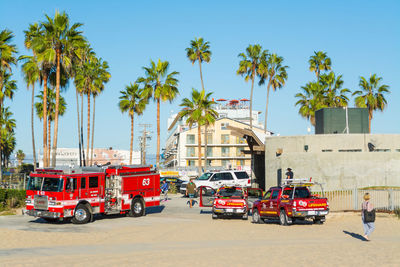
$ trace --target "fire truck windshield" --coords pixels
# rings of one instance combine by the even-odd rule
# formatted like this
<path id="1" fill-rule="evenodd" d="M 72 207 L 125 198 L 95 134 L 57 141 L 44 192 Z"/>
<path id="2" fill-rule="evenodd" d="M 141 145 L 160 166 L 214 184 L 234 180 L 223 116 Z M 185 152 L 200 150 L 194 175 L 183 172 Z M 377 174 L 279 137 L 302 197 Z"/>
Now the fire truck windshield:
<path id="1" fill-rule="evenodd" d="M 61 192 L 63 189 L 63 179 L 61 178 L 35 177 L 30 177 L 28 181 L 27 188 L 27 190 L 48 191 L 57 192 Z"/>

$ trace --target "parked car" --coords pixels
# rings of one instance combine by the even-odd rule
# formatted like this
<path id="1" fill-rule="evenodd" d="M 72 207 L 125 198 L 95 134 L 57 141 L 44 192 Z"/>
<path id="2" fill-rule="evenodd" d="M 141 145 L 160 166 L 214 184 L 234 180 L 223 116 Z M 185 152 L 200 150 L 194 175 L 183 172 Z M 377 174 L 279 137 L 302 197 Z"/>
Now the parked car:
<path id="1" fill-rule="evenodd" d="M 177 177 L 160 177 L 160 184 L 161 186 L 164 180 L 169 184 L 173 183 L 173 185 L 174 183 L 177 189 L 177 191 L 181 191 L 180 190 L 181 185 L 184 181 L 180 179 Z"/>
<path id="2" fill-rule="evenodd" d="M 329 204 L 327 198 L 321 197 L 314 195 L 310 192 L 309 187 L 316 185 L 321 185 L 321 192 L 323 193 L 322 185 L 317 183 L 307 182 L 303 180 L 297 181 L 291 180 L 291 181 L 283 185 L 275 187 L 271 187 L 265 194 L 262 199 L 254 202 L 252 210 L 252 221 L 255 223 L 261 223 L 267 219 L 279 219 L 280 225 L 287 225 L 291 224 L 296 220 L 313 219 L 313 222 L 317 224 L 321 224 L 325 222 L 326 215 L 329 213 Z"/>
<path id="3" fill-rule="evenodd" d="M 248 212 L 253 202 L 261 198 L 262 194 L 262 190 L 257 188 L 253 188 L 230 186 L 223 186 L 216 190 L 210 187 L 206 186 L 202 186 L 199 188 L 200 200 L 200 207 L 212 207 L 212 218 L 215 219 L 219 218 L 221 216 L 239 216 L 243 218 L 241 219 L 247 220 L 248 216 Z"/>
<path id="4" fill-rule="evenodd" d="M 222 186 L 230 186 L 247 187 L 251 187 L 251 180 L 246 171 L 228 170 L 225 171 L 207 172 L 193 181 L 198 189 L 201 186 L 207 186 L 214 189 L 218 189 Z M 180 192 L 183 194 L 186 194 L 186 186 L 188 182 L 183 182 L 180 188 Z"/>

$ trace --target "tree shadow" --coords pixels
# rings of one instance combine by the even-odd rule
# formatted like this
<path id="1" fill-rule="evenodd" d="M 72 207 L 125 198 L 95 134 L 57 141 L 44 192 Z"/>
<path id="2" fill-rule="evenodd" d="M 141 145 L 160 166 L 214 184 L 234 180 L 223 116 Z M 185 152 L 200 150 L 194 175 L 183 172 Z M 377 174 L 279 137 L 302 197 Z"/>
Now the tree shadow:
<path id="1" fill-rule="evenodd" d="M 350 232 L 343 230 L 343 234 L 344 233 L 353 237 L 354 238 L 358 239 L 362 241 L 369 241 L 367 240 L 361 235 L 356 233 Z"/>

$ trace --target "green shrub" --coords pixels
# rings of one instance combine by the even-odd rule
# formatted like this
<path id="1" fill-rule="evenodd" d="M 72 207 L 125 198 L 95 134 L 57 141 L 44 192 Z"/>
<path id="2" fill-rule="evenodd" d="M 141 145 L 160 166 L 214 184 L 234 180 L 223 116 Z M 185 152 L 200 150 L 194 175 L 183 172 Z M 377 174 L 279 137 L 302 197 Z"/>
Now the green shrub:
<path id="1" fill-rule="evenodd" d="M 26 190 L 10 189 L 0 189 L 0 210 L 4 210 L 21 207 L 25 205 Z"/>

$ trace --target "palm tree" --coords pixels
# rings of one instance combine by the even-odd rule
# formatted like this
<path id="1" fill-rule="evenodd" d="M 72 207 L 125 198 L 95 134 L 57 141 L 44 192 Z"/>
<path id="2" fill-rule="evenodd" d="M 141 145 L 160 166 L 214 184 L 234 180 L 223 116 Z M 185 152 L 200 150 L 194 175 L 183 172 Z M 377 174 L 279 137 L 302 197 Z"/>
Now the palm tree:
<path id="1" fill-rule="evenodd" d="M 259 84 L 261 85 L 267 82 L 267 96 L 266 101 L 265 124 L 265 134 L 267 131 L 267 123 L 268 107 L 270 87 L 272 86 L 274 93 L 278 89 L 282 88 L 285 84 L 288 77 L 286 69 L 289 67 L 287 66 L 283 66 L 283 57 L 281 57 L 276 54 L 272 54 L 267 56 L 267 58 L 262 59 L 262 62 L 259 67 L 259 74 L 261 78 Z"/>
<path id="2" fill-rule="evenodd" d="M 324 88 L 325 94 L 325 102 L 326 106 L 331 107 L 344 107 L 348 105 L 349 97 L 348 99 L 347 94 L 351 91 L 346 88 L 342 88 L 343 84 L 342 75 L 336 76 L 334 72 L 331 72 L 327 74 L 321 74 L 319 81 Z"/>
<path id="3" fill-rule="evenodd" d="M 68 15 L 64 12 L 60 13 L 57 10 L 53 19 L 47 15 L 46 16 L 47 21 L 41 23 L 44 30 L 44 38 L 39 38 L 36 46 L 38 54 L 38 60 L 48 62 L 56 67 L 56 101 L 55 112 L 54 131 L 52 151 L 52 160 L 51 165 L 55 167 L 56 161 L 57 140 L 58 132 L 58 122 L 59 110 L 61 65 L 68 71 L 70 71 L 72 61 L 77 57 L 76 53 L 80 46 L 84 44 L 84 38 L 78 28 L 83 25 L 79 23 L 75 23 L 71 27 Z"/>
<path id="4" fill-rule="evenodd" d="M 205 147 L 204 152 L 205 150 L 204 157 L 205 167 L 207 171 L 207 153 L 208 149 L 207 144 L 208 143 L 207 138 L 207 130 L 208 126 L 213 125 L 218 117 L 218 112 L 213 109 L 213 105 L 217 103 L 212 100 L 208 99 L 211 97 L 212 93 L 209 93 L 205 95 L 203 102 L 203 111 L 205 130 Z"/>
<path id="5" fill-rule="evenodd" d="M 11 66 L 16 64 L 17 60 L 16 56 L 17 50 L 15 45 L 11 43 L 14 37 L 13 33 L 10 31 L 5 29 L 0 32 L 0 113 L 3 105 L 4 95 L 8 96 L 7 95 L 6 90 L 10 90 L 10 86 L 12 86 L 12 82 L 10 82 L 11 73 L 12 71 Z"/>
<path id="6" fill-rule="evenodd" d="M 375 110 L 379 110 L 383 111 L 387 104 L 387 100 L 385 98 L 384 93 L 390 93 L 388 85 L 381 85 L 382 77 L 377 77 L 377 74 L 372 74 L 368 80 L 361 76 L 359 84 L 362 90 L 355 91 L 352 96 L 359 95 L 355 99 L 355 103 L 357 107 L 366 108 L 368 109 L 369 119 L 369 132 L 371 132 L 371 121 L 373 117 L 373 113 Z"/>
<path id="7" fill-rule="evenodd" d="M 201 79 L 202 89 L 205 90 L 203 81 L 201 64 L 203 63 L 201 62 L 209 62 L 211 58 L 211 54 L 209 42 L 204 42 L 203 38 L 200 37 L 199 39 L 195 38 L 194 40 L 191 40 L 191 46 L 187 48 L 186 49 L 188 59 L 192 62 L 192 66 L 197 60 L 199 63 L 200 77 Z M 205 142 L 205 151 L 207 151 L 207 147 L 208 143 L 207 140 L 208 128 L 208 124 L 205 124 L 204 140 Z M 207 163 L 207 153 L 205 153 L 205 163 Z M 207 164 L 204 165 L 207 167 Z"/>
<path id="8" fill-rule="evenodd" d="M 183 102 L 179 105 L 184 108 L 178 113 L 178 117 L 182 118 L 186 118 L 186 122 L 191 129 L 193 124 L 197 124 L 198 132 L 198 170 L 199 176 L 201 173 L 201 126 L 205 124 L 212 124 L 218 116 L 218 113 L 212 109 L 212 105 L 216 102 L 208 100 L 213 93 L 206 93 L 205 90 L 200 91 L 200 92 L 193 88 L 192 93 L 191 99 L 185 98 L 181 101 Z"/>
<path id="9" fill-rule="evenodd" d="M 179 93 L 178 87 L 178 81 L 175 76 L 179 74 L 179 72 L 173 71 L 168 74 L 169 62 L 164 60 L 164 62 L 159 59 L 157 63 L 151 60 L 150 67 L 142 67 L 145 71 L 145 77 L 138 78 L 137 83 L 143 83 L 144 85 L 143 94 L 148 98 L 152 97 L 157 103 L 157 144 L 156 161 L 157 167 L 159 167 L 160 155 L 160 101 L 164 102 L 167 101 L 172 102 Z"/>
<path id="10" fill-rule="evenodd" d="M 48 155 L 50 153 L 51 141 L 51 124 L 55 119 L 56 94 L 55 91 L 50 88 L 47 88 L 47 116 L 48 132 L 47 136 L 48 138 L 47 143 L 48 143 L 47 147 L 48 151 L 47 150 Z M 44 96 L 44 92 L 40 90 L 40 94 L 36 96 L 40 101 L 35 103 L 36 113 L 41 121 L 44 117 L 43 100 Z M 60 96 L 60 104 L 59 115 L 62 116 L 65 114 L 66 108 L 66 103 L 64 97 Z"/>
<path id="11" fill-rule="evenodd" d="M 131 129 L 130 150 L 130 157 L 129 164 L 132 164 L 133 141 L 134 139 L 134 114 L 142 115 L 148 101 L 147 98 L 143 98 L 142 94 L 142 90 L 137 83 L 135 83 L 125 87 L 125 91 L 120 91 L 121 95 L 119 98 L 120 99 L 119 104 L 119 108 L 122 113 L 127 112 L 131 119 Z"/>
<path id="12" fill-rule="evenodd" d="M 16 128 L 16 123 L 15 119 L 12 118 L 13 113 L 9 110 L 9 107 L 3 107 L 1 112 L 0 123 L 4 129 L 5 128 L 8 132 L 14 132 L 15 126 Z"/>
<path id="13" fill-rule="evenodd" d="M 315 125 L 315 111 L 324 107 L 326 107 L 325 103 L 324 92 L 323 86 L 318 82 L 311 82 L 300 88 L 305 92 L 303 93 L 298 93 L 294 96 L 300 99 L 294 104 L 300 106 L 299 110 L 299 114 L 303 117 L 307 118 L 314 127 Z"/>
<path id="14" fill-rule="evenodd" d="M 332 70 L 331 69 L 331 59 L 328 57 L 326 52 L 320 51 L 315 52 L 314 50 L 314 55 L 310 57 L 309 62 L 309 70 L 315 72 L 317 79 L 318 81 L 319 79 L 321 70 L 322 71 Z"/>
<path id="15" fill-rule="evenodd" d="M 25 61 L 23 65 L 22 66 L 22 70 L 24 77 L 24 79 L 27 85 L 27 89 L 29 90 L 29 86 L 32 86 L 31 107 L 31 122 L 32 142 L 33 153 L 34 171 L 36 168 L 36 152 L 35 148 L 34 125 L 34 100 L 35 84 L 40 78 L 40 71 L 38 63 L 35 57 L 33 56 L 22 56 L 18 59 L 20 60 L 24 60 Z"/>
<path id="16" fill-rule="evenodd" d="M 10 132 L 8 131 L 4 128 L 0 128 L 0 155 L 2 168 L 8 165 L 9 159 L 16 146 L 16 141 L 14 132 Z M 1 166 L 0 169 L 2 169 Z"/>
<path id="17" fill-rule="evenodd" d="M 237 70 L 237 74 L 245 77 L 246 83 L 250 78 L 252 83 L 251 85 L 250 102 L 250 127 L 252 130 L 252 107 L 253 93 L 254 81 L 257 74 L 259 70 L 259 67 L 263 58 L 265 58 L 268 52 L 267 50 L 263 50 L 261 45 L 256 44 L 254 45 L 250 45 L 246 48 L 246 52 L 238 55 L 241 59 L 239 63 L 239 69 Z"/>
<path id="18" fill-rule="evenodd" d="M 93 88 L 92 92 L 93 100 L 93 115 L 92 126 L 91 147 L 91 156 L 90 165 L 94 164 L 93 163 L 94 140 L 95 118 L 95 101 L 97 96 L 101 93 L 102 93 L 105 87 L 104 84 L 108 82 L 111 76 L 111 75 L 108 71 L 109 68 L 108 63 L 100 58 L 97 62 L 97 69 L 96 73 L 97 75 L 94 80 L 93 83 Z"/>
<path id="19" fill-rule="evenodd" d="M 19 166 L 23 164 L 22 163 L 25 158 L 25 154 L 20 148 L 16 153 L 17 161 L 18 159 L 18 164 Z"/>
<path id="20" fill-rule="evenodd" d="M 204 42 L 204 39 L 200 37 L 199 39 L 195 38 L 194 40 L 191 40 L 191 46 L 187 48 L 186 49 L 188 59 L 192 62 L 193 66 L 196 61 L 198 61 L 199 65 L 200 75 L 201 80 L 202 88 L 204 91 L 204 86 L 201 66 L 202 62 L 209 62 L 211 58 L 211 54 L 212 54 L 210 50 L 209 42 Z"/>
<path id="21" fill-rule="evenodd" d="M 85 84 L 79 84 L 81 80 L 77 79 L 77 75 L 84 73 L 86 67 L 84 64 L 93 60 L 97 56 L 93 50 L 87 43 L 79 49 L 79 56 L 80 60 L 77 61 L 73 68 L 74 74 L 73 73 L 74 78 L 74 82 L 76 89 L 77 116 L 78 132 L 79 148 L 80 166 L 86 166 L 85 156 L 83 146 L 84 148 L 83 131 L 83 93 L 85 90 Z M 79 100 L 78 95 L 82 96 L 81 97 L 81 118 L 79 115 Z"/>

